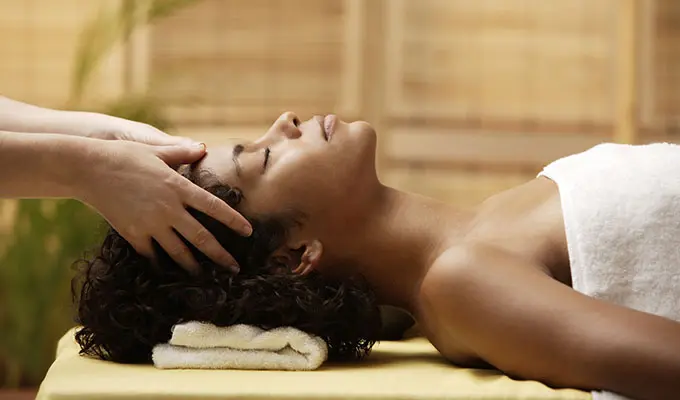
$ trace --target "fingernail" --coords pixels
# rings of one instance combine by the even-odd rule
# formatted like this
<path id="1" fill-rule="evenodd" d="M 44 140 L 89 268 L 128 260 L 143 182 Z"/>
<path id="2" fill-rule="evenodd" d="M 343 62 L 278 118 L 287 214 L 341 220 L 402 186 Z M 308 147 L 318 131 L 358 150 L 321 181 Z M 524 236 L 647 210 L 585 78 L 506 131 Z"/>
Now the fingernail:
<path id="1" fill-rule="evenodd" d="M 234 274 L 238 274 L 240 272 L 240 268 L 239 267 L 235 265 L 230 265 L 232 266 L 229 266 L 230 271 Z"/>
<path id="2" fill-rule="evenodd" d="M 201 142 L 202 143 L 194 143 L 193 146 L 201 151 L 205 151 L 206 150 L 206 146 L 205 144 Z"/>
<path id="3" fill-rule="evenodd" d="M 250 236 L 252 233 L 252 227 L 248 225 L 244 225 L 242 231 L 245 236 Z"/>

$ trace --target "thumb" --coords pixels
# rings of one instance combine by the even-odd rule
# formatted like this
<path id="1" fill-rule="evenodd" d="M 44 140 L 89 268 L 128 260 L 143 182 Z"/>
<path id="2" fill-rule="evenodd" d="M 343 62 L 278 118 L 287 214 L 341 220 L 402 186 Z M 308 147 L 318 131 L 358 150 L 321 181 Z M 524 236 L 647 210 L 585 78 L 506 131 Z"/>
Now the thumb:
<path id="1" fill-rule="evenodd" d="M 194 143 L 190 145 L 155 146 L 156 155 L 167 164 L 171 166 L 194 163 L 202 158 L 206 153 L 206 147 L 204 143 Z"/>

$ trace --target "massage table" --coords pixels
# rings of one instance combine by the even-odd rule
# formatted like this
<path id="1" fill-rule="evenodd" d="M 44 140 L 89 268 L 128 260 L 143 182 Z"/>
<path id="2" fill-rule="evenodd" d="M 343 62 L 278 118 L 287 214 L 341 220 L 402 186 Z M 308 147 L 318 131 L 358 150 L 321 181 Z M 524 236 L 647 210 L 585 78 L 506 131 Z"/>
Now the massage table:
<path id="1" fill-rule="evenodd" d="M 369 357 L 362 362 L 346 364 L 328 364 L 315 371 L 307 372 L 221 370 L 161 370 L 149 365 L 123 365 L 79 356 L 72 329 L 60 339 L 55 360 L 41 385 L 37 396 L 38 400 L 124 399 L 128 400 L 155 399 L 289 399 L 293 400 L 322 399 L 359 399 L 372 400 L 395 399 L 436 400 L 445 399 L 528 399 L 535 400 L 568 399 L 572 400 L 591 399 L 590 393 L 569 389 L 554 390 L 536 381 L 515 381 L 496 371 L 457 368 L 446 362 L 425 338 L 411 338 L 400 341 L 388 341 L 377 344 Z"/>

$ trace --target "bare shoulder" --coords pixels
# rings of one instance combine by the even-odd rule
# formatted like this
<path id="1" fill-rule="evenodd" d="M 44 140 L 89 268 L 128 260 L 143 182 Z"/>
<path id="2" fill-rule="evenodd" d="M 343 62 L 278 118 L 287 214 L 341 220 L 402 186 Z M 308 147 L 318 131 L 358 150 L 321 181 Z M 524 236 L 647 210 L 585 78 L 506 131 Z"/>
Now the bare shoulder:
<path id="1" fill-rule="evenodd" d="M 514 298 L 521 293 L 525 296 L 544 292 L 543 285 L 547 282 L 558 283 L 546 273 L 544 269 L 532 262 L 502 248 L 483 242 L 460 244 L 447 250 L 433 263 L 423 280 L 418 295 L 418 319 L 429 339 L 442 354 L 453 362 L 476 365 L 482 362 L 489 363 L 489 356 L 481 351 L 475 340 L 470 340 L 479 330 L 488 329 L 489 325 L 504 319 L 503 315 L 516 315 L 523 319 L 522 312 Z M 502 335 L 502 328 L 497 333 Z"/>
<path id="2" fill-rule="evenodd" d="M 467 325 L 475 325 L 475 319 L 488 318 L 487 311 L 493 312 L 494 287 L 493 280 L 498 279 L 502 280 L 513 279 L 510 275 L 516 274 L 513 269 L 526 267 L 518 262 L 510 261 L 517 256 L 497 248 L 481 243 L 474 243 L 452 247 L 442 254 L 432 265 L 423 280 L 418 295 L 418 320 L 423 330 L 435 347 L 447 358 L 457 364 L 477 367 L 487 364 L 465 337 Z M 488 308 L 479 306 L 490 303 Z"/>
<path id="3" fill-rule="evenodd" d="M 435 298 L 439 299 L 442 295 L 446 296 L 450 295 L 455 296 L 455 289 L 460 285 L 465 285 L 467 281 L 475 280 L 478 273 L 476 266 L 478 262 L 480 249 L 475 247 L 465 246 L 456 246 L 446 250 L 443 254 L 438 257 L 428 270 L 424 278 L 420 287 L 419 296 L 423 306 L 429 308 L 437 306 L 439 301 L 432 302 Z"/>
<path id="4" fill-rule="evenodd" d="M 508 312 L 514 302 L 506 300 L 519 294 L 528 295 L 545 292 L 545 284 L 557 283 L 542 267 L 533 261 L 499 247 L 485 243 L 476 242 L 458 245 L 447 250 L 434 262 L 423 279 L 418 294 L 419 308 L 424 315 L 437 315 L 437 329 L 448 331 L 448 335 L 458 334 L 479 323 L 479 319 L 495 318 L 501 310 Z"/>
<path id="5" fill-rule="evenodd" d="M 454 289 L 465 289 L 465 293 L 472 291 L 485 289 L 485 285 L 479 285 L 483 282 L 487 282 L 491 276 L 502 279 L 508 276 L 527 273 L 538 273 L 545 274 L 544 269 L 533 263 L 499 247 L 479 242 L 458 245 L 447 250 L 438 257 L 429 269 L 422 283 L 420 293 L 424 298 L 433 295 L 444 294 L 455 296 Z"/>

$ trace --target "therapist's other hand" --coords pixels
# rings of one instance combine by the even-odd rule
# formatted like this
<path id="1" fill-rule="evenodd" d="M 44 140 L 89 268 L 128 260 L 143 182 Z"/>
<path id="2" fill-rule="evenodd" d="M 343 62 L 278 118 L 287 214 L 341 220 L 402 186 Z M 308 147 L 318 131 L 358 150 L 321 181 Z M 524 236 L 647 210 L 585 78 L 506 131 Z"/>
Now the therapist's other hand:
<path id="1" fill-rule="evenodd" d="M 194 143 L 191 139 L 183 137 L 170 135 L 148 124 L 138 122 L 110 116 L 101 114 L 97 114 L 92 116 L 96 121 L 92 124 L 94 127 L 88 136 L 93 138 L 109 140 L 123 140 L 152 145 L 162 146 L 183 145 L 190 145 Z"/>
<path id="2" fill-rule="evenodd" d="M 252 228 L 245 218 L 224 202 L 180 175 L 169 166 L 196 162 L 206 154 L 205 144 L 196 144 L 188 146 L 174 145 L 156 146 L 126 141 L 102 141 L 89 157 L 92 161 L 83 180 L 83 200 L 98 210 L 117 231 L 141 254 L 150 258 L 154 257 L 151 238 L 155 240 L 176 262 L 190 272 L 197 272 L 200 266 L 177 234 L 181 235 L 207 256 L 217 263 L 238 272 L 238 263 L 219 243 L 210 232 L 188 213 L 185 207 L 191 207 L 212 217 L 244 235 L 249 235 Z"/>

